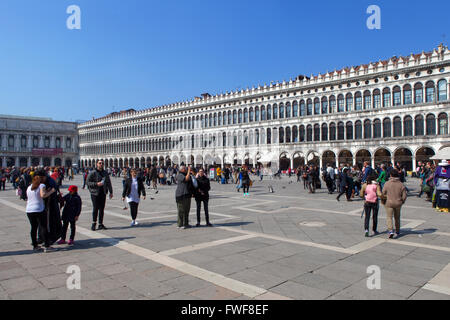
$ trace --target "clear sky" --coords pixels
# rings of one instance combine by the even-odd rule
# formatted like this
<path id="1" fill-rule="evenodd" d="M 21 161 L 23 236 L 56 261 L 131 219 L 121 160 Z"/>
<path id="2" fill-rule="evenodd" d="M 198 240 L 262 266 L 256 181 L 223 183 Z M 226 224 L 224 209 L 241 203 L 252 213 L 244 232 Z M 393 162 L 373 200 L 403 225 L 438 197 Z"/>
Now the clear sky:
<path id="1" fill-rule="evenodd" d="M 68 121 L 87 120 L 127 108 L 142 109 L 189 99 L 206 92 L 214 94 L 295 77 L 300 74 L 309 75 L 392 57 L 431 50 L 444 40 L 448 46 L 450 37 L 450 0 L 423 1 L 415 0 L 325 0 L 321 1 L 281 0 L 221 0 L 152 1 L 144 0 L 0 0 L 0 114 L 39 116 Z M 369 16 L 365 11 L 372 3 L 381 7 L 381 30 L 369 30 L 365 24 Z M 81 8 L 81 30 L 70 30 L 66 27 L 67 7 L 74 4 Z"/>

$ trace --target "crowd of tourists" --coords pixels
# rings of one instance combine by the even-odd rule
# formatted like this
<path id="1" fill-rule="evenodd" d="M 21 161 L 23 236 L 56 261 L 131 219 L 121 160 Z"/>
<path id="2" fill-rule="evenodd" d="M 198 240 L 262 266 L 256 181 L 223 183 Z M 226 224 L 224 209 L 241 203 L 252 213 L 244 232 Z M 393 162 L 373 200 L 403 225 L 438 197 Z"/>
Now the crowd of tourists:
<path id="1" fill-rule="evenodd" d="M 103 160 L 99 160 L 94 168 L 83 170 L 83 189 L 88 188 L 92 204 L 92 221 L 91 230 L 108 230 L 103 222 L 107 196 L 113 199 L 113 188 L 110 177 L 122 178 L 122 199 L 131 216 L 131 227 L 138 226 L 137 215 L 140 201 L 146 199 L 147 194 L 145 186 L 149 189 L 154 189 L 154 194 L 158 193 L 158 185 L 172 185 L 176 187 L 175 198 L 178 214 L 177 227 L 185 229 L 193 227 L 189 224 L 189 215 L 192 198 L 196 203 L 196 227 L 201 227 L 201 208 L 203 204 L 206 226 L 211 227 L 209 216 L 209 193 L 212 181 L 223 184 L 234 183 L 238 193 L 242 188 L 244 197 L 249 196 L 253 181 L 258 178 L 262 180 L 264 173 L 261 167 L 250 168 L 246 165 L 238 166 L 195 168 L 183 165 L 163 166 L 154 165 L 148 168 L 104 168 Z M 344 195 L 349 202 L 358 196 L 364 200 L 363 216 L 365 237 L 369 237 L 369 227 L 371 219 L 373 235 L 378 235 L 378 214 L 381 201 L 386 210 L 389 238 L 399 237 L 400 233 L 400 221 L 401 207 L 405 202 L 409 191 L 405 185 L 407 174 L 406 168 L 398 163 L 394 165 L 387 163 L 372 168 L 369 162 L 364 162 L 363 167 L 344 165 L 337 167 L 328 164 L 322 169 L 314 165 L 303 165 L 294 170 L 289 169 L 283 173 L 290 177 L 295 173 L 298 182 L 303 181 L 303 188 L 313 194 L 325 184 L 329 194 L 337 194 L 337 202 Z M 51 251 L 53 244 L 66 244 L 66 236 L 69 225 L 71 229 L 68 245 L 73 245 L 76 229 L 76 223 L 81 213 L 82 201 L 79 195 L 77 186 L 71 185 L 68 189 L 68 194 L 64 195 L 59 191 L 65 179 L 72 180 L 78 172 L 77 168 L 43 167 L 13 168 L 0 168 L 0 190 L 4 190 L 7 182 L 11 183 L 18 196 L 27 202 L 27 214 L 31 227 L 31 239 L 34 250 L 41 250 L 40 244 L 44 244 L 44 251 Z M 450 161 L 445 160 L 438 164 L 431 162 L 418 163 L 417 169 L 412 175 L 420 179 L 419 197 L 425 194 L 427 200 L 440 212 L 449 212 L 450 171 L 448 171 Z M 283 171 L 279 170 L 272 176 L 280 177 Z"/>

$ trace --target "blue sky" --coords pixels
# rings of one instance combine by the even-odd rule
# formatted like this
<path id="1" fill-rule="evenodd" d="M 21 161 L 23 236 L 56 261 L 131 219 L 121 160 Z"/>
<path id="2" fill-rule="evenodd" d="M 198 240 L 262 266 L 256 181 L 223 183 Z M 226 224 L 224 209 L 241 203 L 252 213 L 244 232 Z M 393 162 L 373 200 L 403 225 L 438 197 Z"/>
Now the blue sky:
<path id="1" fill-rule="evenodd" d="M 127 108 L 142 109 L 189 99 L 206 92 L 213 94 L 296 77 L 299 73 L 309 75 L 386 58 L 432 50 L 445 38 L 447 46 L 450 38 L 450 0 L 429 1 L 405 0 L 285 1 L 208 0 L 170 1 L 132 0 L 0 0 L 0 114 L 40 116 L 69 121 L 86 120 Z M 366 9 L 371 3 L 381 7 L 381 30 L 368 30 Z M 81 8 L 81 30 L 70 30 L 66 28 L 67 7 L 74 4 Z"/>

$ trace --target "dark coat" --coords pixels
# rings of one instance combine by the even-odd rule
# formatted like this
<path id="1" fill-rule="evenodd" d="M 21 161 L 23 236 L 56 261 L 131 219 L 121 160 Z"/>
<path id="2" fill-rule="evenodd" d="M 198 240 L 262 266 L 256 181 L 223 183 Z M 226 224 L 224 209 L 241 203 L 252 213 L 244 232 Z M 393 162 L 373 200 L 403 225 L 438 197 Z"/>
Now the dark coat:
<path id="1" fill-rule="evenodd" d="M 71 195 L 70 193 L 63 197 L 64 203 L 64 208 L 62 214 L 62 220 L 74 221 L 76 217 L 80 215 L 82 207 L 82 201 L 78 194 Z"/>
<path id="2" fill-rule="evenodd" d="M 49 191 L 52 187 L 57 191 L 44 200 L 46 206 L 45 209 L 47 217 L 47 225 L 48 237 L 51 244 L 56 241 L 61 237 L 62 231 L 61 216 L 59 202 L 59 194 L 60 196 L 59 188 L 56 182 L 51 178 L 47 175 L 46 187 Z"/>
<path id="3" fill-rule="evenodd" d="M 210 181 L 206 176 L 201 176 L 203 177 L 197 178 L 198 186 L 195 190 L 194 196 L 197 201 L 203 200 L 207 200 L 209 199 Z"/>
<path id="4" fill-rule="evenodd" d="M 101 173 L 96 169 L 95 169 L 88 175 L 87 180 L 88 189 L 92 195 L 97 196 L 99 195 L 100 188 L 103 188 L 104 194 L 108 193 L 113 194 L 112 184 L 111 183 L 110 178 L 107 172 L 104 169 Z M 97 183 L 102 181 L 102 179 L 106 179 L 105 180 L 103 187 L 101 187 L 97 186 Z"/>
<path id="5" fill-rule="evenodd" d="M 131 192 L 132 182 L 132 178 L 127 178 L 125 181 L 124 188 L 122 194 L 122 198 L 128 197 L 129 196 Z M 146 196 L 146 193 L 144 185 L 144 180 L 139 178 L 137 178 L 138 186 L 138 192 L 139 198 L 141 195 Z"/>

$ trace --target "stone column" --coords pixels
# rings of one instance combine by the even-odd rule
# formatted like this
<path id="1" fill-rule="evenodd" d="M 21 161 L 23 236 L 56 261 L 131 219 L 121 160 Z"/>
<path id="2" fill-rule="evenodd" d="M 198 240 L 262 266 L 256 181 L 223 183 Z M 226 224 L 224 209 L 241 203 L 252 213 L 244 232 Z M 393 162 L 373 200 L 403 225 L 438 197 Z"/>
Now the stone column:
<path id="1" fill-rule="evenodd" d="M 27 157 L 27 167 L 30 167 L 31 165 L 31 157 Z"/>
<path id="2" fill-rule="evenodd" d="M 44 138 L 41 134 L 39 137 L 39 148 L 43 148 L 44 146 Z"/>
<path id="3" fill-rule="evenodd" d="M 20 163 L 19 157 L 17 155 L 15 158 L 15 166 L 18 167 L 19 167 Z"/>
<path id="4" fill-rule="evenodd" d="M 416 164 L 416 158 L 413 154 L 412 159 L 412 168 L 413 172 L 416 172 L 417 167 Z"/>
<path id="5" fill-rule="evenodd" d="M 291 156 L 290 161 L 290 168 L 293 169 L 294 167 L 294 160 L 293 156 Z M 255 158 L 255 167 L 256 165 L 256 156 Z M 320 163 L 319 167 L 321 165 Z"/>

